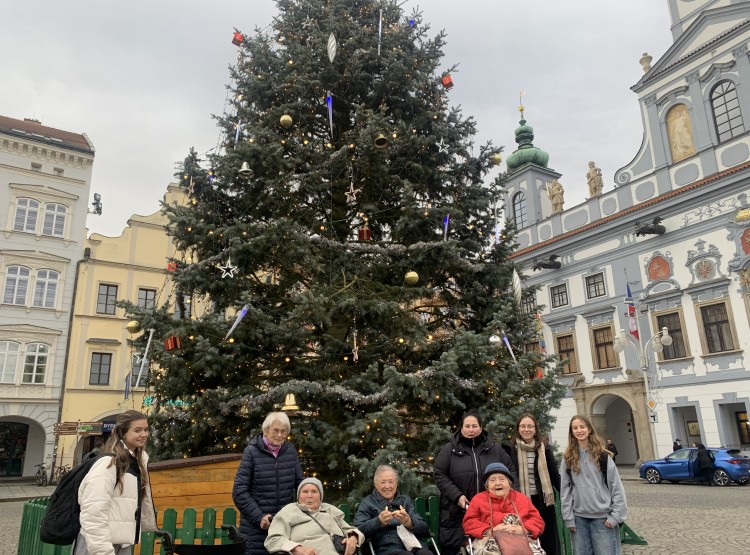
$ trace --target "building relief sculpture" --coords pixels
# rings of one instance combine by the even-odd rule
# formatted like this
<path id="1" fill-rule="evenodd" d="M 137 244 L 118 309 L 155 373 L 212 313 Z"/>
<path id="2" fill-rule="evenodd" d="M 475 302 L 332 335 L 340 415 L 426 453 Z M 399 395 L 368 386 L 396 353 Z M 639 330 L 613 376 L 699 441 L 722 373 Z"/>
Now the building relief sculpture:
<path id="1" fill-rule="evenodd" d="M 683 104 L 677 104 L 668 112 L 666 121 L 672 160 L 674 164 L 693 155 L 697 152 L 696 151 L 688 108 Z"/>

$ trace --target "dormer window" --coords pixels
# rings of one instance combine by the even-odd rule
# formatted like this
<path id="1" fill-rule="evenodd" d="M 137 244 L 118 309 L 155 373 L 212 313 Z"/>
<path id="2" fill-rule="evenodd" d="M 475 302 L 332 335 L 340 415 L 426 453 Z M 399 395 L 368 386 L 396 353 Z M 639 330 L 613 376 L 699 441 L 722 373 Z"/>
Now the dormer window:
<path id="1" fill-rule="evenodd" d="M 732 81 L 726 80 L 718 83 L 711 92 L 711 101 L 716 132 L 719 142 L 724 142 L 742 134 L 745 132 L 736 87 Z"/>

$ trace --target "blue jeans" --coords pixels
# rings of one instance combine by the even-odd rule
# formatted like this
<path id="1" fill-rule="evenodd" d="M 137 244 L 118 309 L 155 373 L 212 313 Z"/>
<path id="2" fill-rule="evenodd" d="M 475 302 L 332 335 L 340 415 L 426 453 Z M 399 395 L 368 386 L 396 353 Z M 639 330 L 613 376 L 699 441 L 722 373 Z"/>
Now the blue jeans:
<path id="1" fill-rule="evenodd" d="M 572 542 L 575 555 L 621 555 L 621 549 L 619 531 L 619 525 L 609 529 L 605 526 L 606 518 L 598 518 L 595 519 L 575 516 L 575 523 L 576 531 L 572 533 Z"/>

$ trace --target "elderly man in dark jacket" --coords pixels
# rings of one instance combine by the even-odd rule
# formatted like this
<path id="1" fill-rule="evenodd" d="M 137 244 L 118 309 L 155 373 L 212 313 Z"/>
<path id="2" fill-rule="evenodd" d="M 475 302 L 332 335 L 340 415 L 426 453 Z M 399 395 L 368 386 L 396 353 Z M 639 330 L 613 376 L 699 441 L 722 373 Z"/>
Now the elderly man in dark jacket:
<path id="1" fill-rule="evenodd" d="M 376 470 L 374 476 L 375 490 L 360 502 L 353 523 L 372 543 L 376 555 L 433 555 L 429 549 L 419 546 L 418 537 L 425 537 L 429 535 L 428 525 L 416 511 L 411 498 L 398 492 L 398 474 L 394 468 L 388 465 L 380 465 Z M 410 538 L 406 544 L 400 534 Z M 399 526 L 404 527 L 399 531 Z"/>
<path id="2" fill-rule="evenodd" d="M 282 412 L 268 414 L 262 426 L 262 433 L 252 439 L 243 452 L 243 457 L 236 475 L 232 494 L 234 502 L 241 514 L 240 531 L 246 543 L 246 555 L 267 555 L 264 544 L 272 518 L 284 506 L 295 501 L 296 488 L 303 479 L 303 474 L 295 446 L 286 439 L 290 430 L 290 423 L 286 414 Z"/>

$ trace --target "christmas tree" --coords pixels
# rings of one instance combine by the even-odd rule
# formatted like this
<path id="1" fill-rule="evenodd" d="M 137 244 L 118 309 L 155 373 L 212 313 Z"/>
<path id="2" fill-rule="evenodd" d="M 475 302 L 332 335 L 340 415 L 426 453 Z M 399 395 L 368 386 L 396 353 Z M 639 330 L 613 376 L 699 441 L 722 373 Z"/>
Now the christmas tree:
<path id="1" fill-rule="evenodd" d="M 533 411 L 544 423 L 561 396 L 556 367 L 540 372 L 550 360 L 538 346 L 533 313 L 525 313 L 511 292 L 514 266 L 506 260 L 514 247 L 512 232 L 500 232 L 493 204 L 503 182 L 484 183 L 501 150 L 491 144 L 475 147 L 476 122 L 448 102 L 454 68 L 441 66 L 444 32 L 433 36 L 419 12 L 406 15 L 395 0 L 277 0 L 278 14 L 270 27 L 242 39 L 237 65 L 232 69 L 229 108 L 218 120 L 222 135 L 221 150 L 202 159 L 191 150 L 178 176 L 190 199 L 185 206 L 164 206 L 180 257 L 175 258 L 176 299 L 151 313 L 129 306 L 130 314 L 161 340 L 153 343 L 148 357 L 160 368 L 151 378 L 153 442 L 158 459 L 240 451 L 268 413 L 289 401 L 293 437 L 307 473 L 319 475 L 334 498 L 359 498 L 370 486 L 375 465 L 389 462 L 402 470 L 402 487 L 413 494 L 426 492 L 433 454 L 449 437 L 464 410 L 477 407 L 486 417 L 488 430 L 507 436 L 520 411 Z"/>

